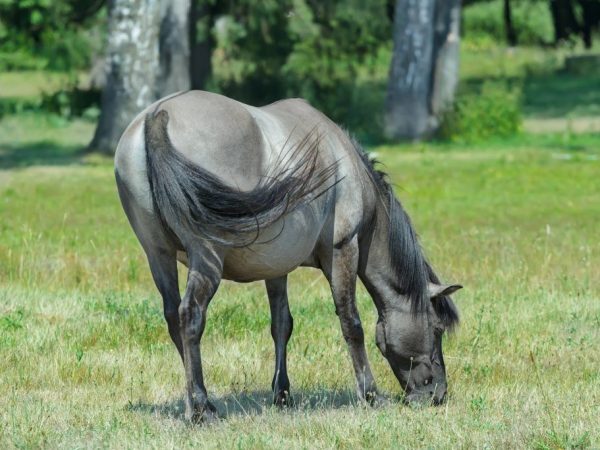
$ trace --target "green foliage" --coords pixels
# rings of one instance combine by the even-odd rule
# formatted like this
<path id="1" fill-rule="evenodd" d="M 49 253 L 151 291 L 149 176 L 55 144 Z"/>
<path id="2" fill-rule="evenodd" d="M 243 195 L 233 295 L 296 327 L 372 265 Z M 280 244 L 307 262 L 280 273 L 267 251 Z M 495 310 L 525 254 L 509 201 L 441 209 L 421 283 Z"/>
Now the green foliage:
<path id="1" fill-rule="evenodd" d="M 440 134 L 443 138 L 461 142 L 473 142 L 496 138 L 503 138 L 513 136 L 519 132 L 522 125 L 521 102 L 521 91 L 515 87 L 509 88 L 506 83 L 498 82 L 485 82 L 481 87 L 479 92 L 475 92 L 459 95 L 452 110 L 444 116 Z"/>
<path id="2" fill-rule="evenodd" d="M 61 88 L 57 90 L 41 94 L 41 97 L 29 98 L 24 98 L 12 97 L 0 99 L 0 118 L 6 115 L 13 114 L 20 114 L 24 112 L 41 112 L 55 114 L 65 119 L 72 119 L 81 117 L 94 123 L 98 119 L 99 115 L 100 91 L 93 89 L 83 89 L 70 85 Z"/>
<path id="3" fill-rule="evenodd" d="M 90 18 L 98 19 L 97 12 L 105 0 L 86 1 L 82 0 L 0 0 L 0 45 L 3 51 L 0 55 L 0 70 L 26 70 L 44 68 L 63 71 L 83 68 L 88 64 L 91 54 L 91 39 L 87 30 L 90 26 Z"/>
<path id="4" fill-rule="evenodd" d="M 218 47 L 214 58 L 215 82 L 224 93 L 252 104 L 263 104 L 285 97 L 304 97 L 336 120 L 344 123 L 348 121 L 359 68 L 372 63 L 383 43 L 390 40 L 391 27 L 385 13 L 385 1 L 362 2 L 357 0 L 330 1 L 296 0 L 258 2 L 247 0 L 235 4 L 220 18 L 215 29 Z"/>
<path id="5" fill-rule="evenodd" d="M 40 110 L 60 115 L 65 118 L 83 117 L 92 121 L 96 121 L 99 116 L 100 91 L 93 89 L 82 89 L 76 86 L 72 86 L 63 88 L 55 92 L 47 94 L 43 94 L 40 106 Z"/>
<path id="6" fill-rule="evenodd" d="M 489 45 L 493 43 L 506 42 L 506 36 L 503 15 L 503 0 L 492 0 L 479 2 L 463 7 L 463 33 L 466 40 L 482 43 L 479 45 Z M 523 0 L 519 1 L 511 1 L 513 24 L 516 32 L 519 45 L 535 45 L 552 42 L 554 37 L 552 20 L 547 0 Z"/>
<path id="7" fill-rule="evenodd" d="M 47 61 L 34 55 L 29 51 L 23 48 L 17 48 L 11 51 L 0 51 L 0 71 L 29 70 L 39 70 L 44 69 L 47 65 Z"/>

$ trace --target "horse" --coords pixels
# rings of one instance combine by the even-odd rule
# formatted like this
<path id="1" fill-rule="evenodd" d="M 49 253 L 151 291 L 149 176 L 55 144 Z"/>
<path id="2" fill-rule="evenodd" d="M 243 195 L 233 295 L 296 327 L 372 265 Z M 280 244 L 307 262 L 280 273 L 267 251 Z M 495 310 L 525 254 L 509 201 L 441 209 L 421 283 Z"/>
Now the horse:
<path id="1" fill-rule="evenodd" d="M 387 180 L 353 138 L 322 113 L 302 99 L 287 99 L 257 108 L 217 94 L 200 91 L 188 91 L 169 96 L 147 107 L 129 124 L 118 144 L 115 156 L 115 175 L 122 207 L 146 255 L 153 279 L 162 297 L 168 332 L 183 362 L 186 377 L 185 418 L 193 422 L 217 420 L 219 414 L 209 400 L 203 378 L 200 345 L 209 305 L 223 278 L 241 283 L 264 280 L 270 306 L 271 332 L 275 348 L 275 372 L 272 382 L 274 405 L 289 406 L 292 400 L 286 362 L 286 348 L 294 327 L 287 296 L 287 275 L 301 265 L 320 269 L 328 281 L 354 370 L 358 399 L 373 405 L 380 400 L 364 344 L 364 332 L 356 305 L 356 279 L 360 277 L 377 310 L 376 343 L 405 392 L 404 401 L 441 404 L 446 397 L 447 383 L 441 336 L 458 324 L 458 310 L 449 296 L 463 286 L 456 284 L 442 284 L 424 255 L 410 219 Z M 179 293 L 177 260 L 189 268 L 184 296 Z"/>

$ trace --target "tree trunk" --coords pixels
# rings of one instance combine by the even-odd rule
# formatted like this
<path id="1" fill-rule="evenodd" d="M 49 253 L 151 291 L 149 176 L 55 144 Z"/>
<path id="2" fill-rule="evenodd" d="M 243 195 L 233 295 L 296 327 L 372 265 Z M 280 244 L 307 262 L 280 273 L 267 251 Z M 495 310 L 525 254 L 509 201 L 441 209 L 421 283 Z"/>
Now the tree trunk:
<path id="1" fill-rule="evenodd" d="M 423 137 L 429 133 L 431 128 L 429 102 L 430 96 L 433 53 L 435 0 L 397 0 L 395 10 L 393 40 L 394 44 L 386 102 L 386 112 L 384 128 L 385 135 L 392 139 L 415 139 Z"/>
<path id="2" fill-rule="evenodd" d="M 459 80 L 461 0 L 437 0 L 435 27 L 433 68 L 431 83 L 431 111 L 433 118 L 434 128 L 438 128 L 440 116 L 452 106 Z"/>
<path id="3" fill-rule="evenodd" d="M 89 146 L 89 150 L 110 154 L 114 153 L 118 141 L 122 133 L 131 120 L 145 107 L 156 99 L 155 83 L 159 68 L 159 34 L 160 0 L 111 0 L 109 4 L 108 55 L 107 61 L 108 67 L 107 82 L 102 93 L 100 118 L 92 141 Z"/>
<path id="4" fill-rule="evenodd" d="M 205 89 L 208 81 L 212 73 L 212 52 L 215 44 L 214 39 L 211 33 L 214 23 L 214 15 L 211 6 L 204 2 L 200 5 L 198 0 L 192 0 L 192 5 L 190 11 L 190 43 L 191 47 L 190 64 L 190 72 L 192 89 Z"/>
<path id="5" fill-rule="evenodd" d="M 558 43 L 569 38 L 573 34 L 578 32 L 580 28 L 577 22 L 571 0 L 550 0 L 550 6 L 555 32 L 555 43 Z"/>
<path id="6" fill-rule="evenodd" d="M 163 1 L 163 10 L 161 14 L 161 18 L 159 41 L 160 69 L 156 85 L 157 94 L 159 98 L 178 91 L 190 90 L 190 57 L 189 24 L 190 0 L 175 0 Z"/>
<path id="7" fill-rule="evenodd" d="M 592 31 L 595 26 L 597 28 L 600 23 L 600 3 L 596 0 L 578 0 L 582 10 L 582 37 L 586 49 L 590 49 L 592 46 Z"/>
<path id="8" fill-rule="evenodd" d="M 514 47 L 518 45 L 517 38 L 516 31 L 515 31 L 512 19 L 512 13 L 510 0 L 504 0 L 504 18 L 505 30 L 507 42 L 510 47 Z"/>
<path id="9" fill-rule="evenodd" d="M 458 81 L 461 0 L 397 0 L 395 9 L 394 32 L 394 51 L 392 59 L 386 102 L 385 135 L 392 139 L 417 139 L 427 137 L 434 133 L 439 126 L 439 117 L 452 105 Z"/>

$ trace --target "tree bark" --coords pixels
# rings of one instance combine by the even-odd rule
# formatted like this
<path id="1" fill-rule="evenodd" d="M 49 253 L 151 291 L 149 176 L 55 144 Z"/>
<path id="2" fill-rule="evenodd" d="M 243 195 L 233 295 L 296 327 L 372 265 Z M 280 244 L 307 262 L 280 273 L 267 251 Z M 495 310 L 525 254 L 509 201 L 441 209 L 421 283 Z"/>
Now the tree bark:
<path id="1" fill-rule="evenodd" d="M 386 111 L 384 129 L 386 137 L 393 139 L 415 139 L 423 137 L 430 132 L 430 109 L 428 103 L 430 97 L 433 54 L 435 0 L 397 0 L 395 9 L 393 38 L 394 46 L 386 102 Z"/>
<path id="2" fill-rule="evenodd" d="M 159 68 L 159 40 L 160 0 L 110 0 L 109 7 L 108 57 L 107 59 L 108 71 L 107 82 L 102 92 L 100 117 L 93 139 L 87 149 L 113 155 L 119 139 L 129 122 L 145 107 L 156 99 L 155 83 Z"/>
<path id="3" fill-rule="evenodd" d="M 555 31 L 555 43 L 558 43 L 569 38 L 573 34 L 578 32 L 580 28 L 575 16 L 573 5 L 571 0 L 550 0 L 550 8 Z"/>
<path id="4" fill-rule="evenodd" d="M 438 0 L 435 17 L 434 56 L 433 60 L 434 68 L 432 72 L 431 87 L 431 108 L 433 127 L 437 128 L 439 124 L 439 117 L 452 106 L 459 80 L 461 0 Z"/>
<path id="5" fill-rule="evenodd" d="M 452 105 L 458 81 L 461 0 L 397 0 L 395 9 L 394 30 L 394 48 L 389 79 L 384 130 L 386 137 L 393 139 L 418 139 L 427 137 L 434 133 L 439 126 L 439 117 Z"/>
<path id="6" fill-rule="evenodd" d="M 212 54 L 215 43 L 211 31 L 214 24 L 214 12 L 212 7 L 205 2 L 201 6 L 197 0 L 192 0 L 192 5 L 190 11 L 190 43 L 191 47 L 190 66 L 191 85 L 192 89 L 205 89 L 208 81 L 212 73 Z"/>
<path id="7" fill-rule="evenodd" d="M 160 98 L 178 91 L 189 90 L 191 85 L 190 80 L 190 55 L 189 26 L 190 0 L 174 0 L 166 1 L 162 0 L 163 10 L 161 14 L 161 19 L 159 39 L 160 71 L 158 75 L 156 85 L 157 97 Z"/>
<path id="8" fill-rule="evenodd" d="M 507 42 L 510 47 L 514 47 L 518 44 L 516 32 L 513 24 L 512 17 L 512 13 L 510 0 L 504 0 L 504 9 L 503 13 L 504 17 L 505 30 Z"/>
<path id="9" fill-rule="evenodd" d="M 592 32 L 593 28 L 598 28 L 600 23 L 600 3 L 596 0 L 578 0 L 582 10 L 582 37 L 586 49 L 592 48 Z"/>

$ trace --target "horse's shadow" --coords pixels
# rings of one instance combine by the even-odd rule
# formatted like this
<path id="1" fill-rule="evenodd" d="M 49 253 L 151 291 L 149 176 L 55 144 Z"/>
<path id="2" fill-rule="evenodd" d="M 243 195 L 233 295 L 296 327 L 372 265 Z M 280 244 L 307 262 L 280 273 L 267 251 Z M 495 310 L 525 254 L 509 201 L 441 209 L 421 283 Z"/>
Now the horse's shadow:
<path id="1" fill-rule="evenodd" d="M 275 408 L 272 404 L 273 396 L 272 391 L 253 391 L 228 394 L 220 397 L 214 397 L 210 400 L 217 409 L 219 416 L 223 419 L 230 417 L 243 415 L 248 416 L 260 415 Z M 325 390 L 295 391 L 293 395 L 293 406 L 289 407 L 286 411 L 305 411 L 325 409 L 336 409 L 359 406 L 363 405 L 355 393 L 349 390 Z M 183 398 L 159 404 L 152 404 L 140 402 L 130 404 L 127 409 L 134 411 L 176 419 L 183 420 L 184 416 L 184 403 Z"/>

